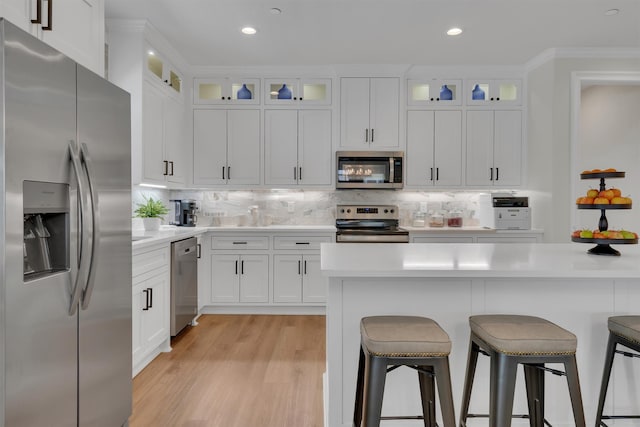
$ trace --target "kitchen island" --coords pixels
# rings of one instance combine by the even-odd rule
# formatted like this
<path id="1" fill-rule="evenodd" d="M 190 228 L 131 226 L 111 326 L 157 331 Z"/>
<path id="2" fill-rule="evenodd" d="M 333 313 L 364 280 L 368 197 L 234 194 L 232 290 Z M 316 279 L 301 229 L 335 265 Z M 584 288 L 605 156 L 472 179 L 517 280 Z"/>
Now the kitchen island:
<path id="1" fill-rule="evenodd" d="M 491 313 L 527 314 L 546 318 L 571 331 L 578 337 L 577 358 L 587 424 L 593 424 L 597 402 L 608 333 L 607 317 L 616 314 L 640 313 L 640 248 L 636 245 L 616 245 L 622 256 L 600 256 L 587 254 L 590 245 L 574 244 L 334 244 L 321 244 L 321 270 L 329 279 L 327 307 L 327 425 L 333 427 L 352 425 L 359 343 L 359 322 L 362 317 L 372 315 L 421 315 L 435 319 L 449 334 L 453 345 L 450 358 L 454 399 L 458 418 L 469 340 L 468 316 L 476 314 Z M 617 356 L 605 413 L 609 414 L 640 413 L 640 361 Z M 382 415 L 415 415 L 421 413 L 418 382 L 414 371 L 401 369 L 387 375 Z M 574 425 L 565 377 L 546 375 L 546 418 L 554 425 Z M 471 413 L 488 413 L 488 358 L 480 356 L 470 408 Z M 513 413 L 527 413 L 523 376 L 520 368 Z M 486 425 L 486 419 L 472 420 L 469 425 Z M 385 426 L 402 426 L 408 423 L 389 421 Z"/>

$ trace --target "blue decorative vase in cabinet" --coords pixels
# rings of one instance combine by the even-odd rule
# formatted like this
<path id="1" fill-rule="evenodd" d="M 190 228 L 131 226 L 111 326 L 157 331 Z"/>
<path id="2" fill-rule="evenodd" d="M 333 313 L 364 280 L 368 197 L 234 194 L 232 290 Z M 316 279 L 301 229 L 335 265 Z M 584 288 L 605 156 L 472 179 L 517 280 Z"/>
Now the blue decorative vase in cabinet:
<path id="1" fill-rule="evenodd" d="M 252 99 L 252 92 L 247 88 L 246 84 L 243 84 L 241 88 L 237 91 L 237 99 Z"/>
<path id="2" fill-rule="evenodd" d="M 285 85 L 287 84 L 283 84 L 283 85 L 278 91 L 277 99 L 291 99 L 292 97 L 292 93 L 290 89 Z"/>
<path id="3" fill-rule="evenodd" d="M 478 84 L 476 84 L 472 91 L 472 100 L 485 100 L 485 92 L 480 88 Z"/>
<path id="4" fill-rule="evenodd" d="M 452 91 L 446 86 L 448 85 L 444 85 L 441 87 L 440 94 L 440 100 L 452 100 Z"/>

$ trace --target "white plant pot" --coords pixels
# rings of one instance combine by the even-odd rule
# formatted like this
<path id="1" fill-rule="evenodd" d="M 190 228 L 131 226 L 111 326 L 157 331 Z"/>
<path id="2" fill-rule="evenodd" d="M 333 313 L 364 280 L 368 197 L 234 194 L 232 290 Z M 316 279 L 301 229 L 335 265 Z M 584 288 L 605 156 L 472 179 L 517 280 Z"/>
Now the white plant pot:
<path id="1" fill-rule="evenodd" d="M 161 223 L 161 219 L 159 218 L 142 218 L 144 229 L 147 231 L 155 231 L 159 230 Z"/>

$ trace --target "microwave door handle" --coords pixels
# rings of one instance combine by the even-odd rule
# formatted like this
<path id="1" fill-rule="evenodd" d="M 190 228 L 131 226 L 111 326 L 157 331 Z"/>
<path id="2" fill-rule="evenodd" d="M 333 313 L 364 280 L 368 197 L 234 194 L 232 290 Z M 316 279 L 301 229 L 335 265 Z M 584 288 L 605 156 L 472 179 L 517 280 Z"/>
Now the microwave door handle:
<path id="1" fill-rule="evenodd" d="M 88 254 L 86 253 L 89 249 L 89 235 L 85 229 L 86 216 L 88 211 L 85 198 L 86 192 L 81 174 L 80 156 L 76 153 L 74 141 L 70 141 L 68 146 L 70 159 L 72 167 L 77 183 L 77 190 L 79 201 L 78 223 L 80 221 L 80 248 L 78 262 L 78 267 L 71 294 L 71 300 L 68 312 L 69 316 L 75 316 L 83 287 L 80 283 L 82 278 L 86 277 L 87 263 Z"/>
<path id="2" fill-rule="evenodd" d="M 394 159 L 393 157 L 389 157 L 389 182 L 392 183 L 394 182 L 395 173 L 394 172 Z M 372 133 L 373 135 L 373 130 Z"/>
<path id="3" fill-rule="evenodd" d="M 99 254 L 100 228 L 100 219 L 98 194 L 96 190 L 94 180 L 93 165 L 89 155 L 87 145 L 81 142 L 80 149 L 81 161 L 84 166 L 87 179 L 91 204 L 91 215 L 92 230 L 91 241 L 92 239 L 87 279 L 87 283 L 82 295 L 82 309 L 88 309 L 95 284 L 95 279 L 96 265 Z"/>

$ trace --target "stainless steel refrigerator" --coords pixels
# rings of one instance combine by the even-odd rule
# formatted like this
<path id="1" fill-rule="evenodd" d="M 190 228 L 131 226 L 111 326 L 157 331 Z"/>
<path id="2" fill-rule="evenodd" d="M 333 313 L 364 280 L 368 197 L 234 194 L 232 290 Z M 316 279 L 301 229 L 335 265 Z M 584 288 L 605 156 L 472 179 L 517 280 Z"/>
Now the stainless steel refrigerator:
<path id="1" fill-rule="evenodd" d="M 0 250 L 2 283 L 0 290 L 0 426 L 12 427 L 121 426 L 127 424 L 131 409 L 131 270 L 130 98 L 127 93 L 2 19 L 0 25 L 0 184 L 2 190 L 0 231 L 3 244 Z"/>

